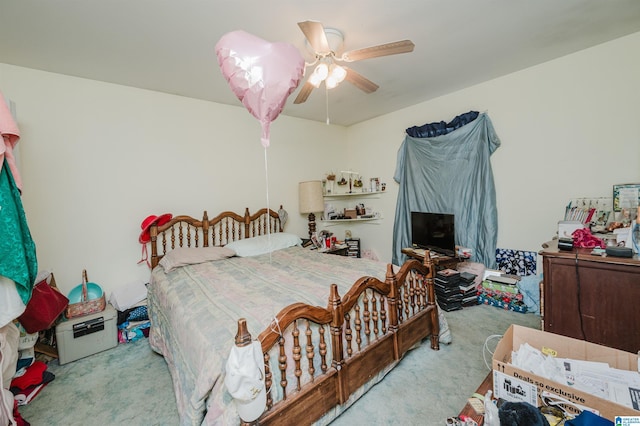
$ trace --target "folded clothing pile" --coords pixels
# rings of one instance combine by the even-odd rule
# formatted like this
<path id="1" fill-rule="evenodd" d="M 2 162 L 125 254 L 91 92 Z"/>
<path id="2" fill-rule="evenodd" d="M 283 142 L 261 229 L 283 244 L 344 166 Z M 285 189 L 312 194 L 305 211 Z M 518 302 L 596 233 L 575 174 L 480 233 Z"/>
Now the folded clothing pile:
<path id="1" fill-rule="evenodd" d="M 142 338 L 148 337 L 150 325 L 147 309 L 147 284 L 140 280 L 121 286 L 111 293 L 109 300 L 116 309 L 118 313 L 117 321 L 118 331 L 118 342 L 121 343 L 133 342 Z"/>
<path id="2" fill-rule="evenodd" d="M 123 343 L 132 342 L 149 336 L 150 322 L 147 311 L 146 299 L 138 305 L 123 311 L 118 311 L 118 342 Z"/>
<path id="3" fill-rule="evenodd" d="M 49 383 L 55 379 L 55 375 L 47 370 L 47 364 L 41 361 L 35 361 L 29 365 L 18 370 L 11 381 L 10 390 L 14 395 L 15 399 L 19 405 L 26 405 Z"/>

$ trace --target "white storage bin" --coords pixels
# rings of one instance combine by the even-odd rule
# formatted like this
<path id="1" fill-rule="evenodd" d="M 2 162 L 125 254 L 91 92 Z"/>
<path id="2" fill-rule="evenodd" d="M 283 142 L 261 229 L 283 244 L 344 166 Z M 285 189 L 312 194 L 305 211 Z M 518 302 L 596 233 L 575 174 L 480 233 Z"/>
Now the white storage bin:
<path id="1" fill-rule="evenodd" d="M 111 304 L 107 304 L 104 311 L 81 317 L 73 318 L 60 323 L 56 327 L 56 335 L 59 363 L 64 364 L 117 346 L 117 312 Z"/>

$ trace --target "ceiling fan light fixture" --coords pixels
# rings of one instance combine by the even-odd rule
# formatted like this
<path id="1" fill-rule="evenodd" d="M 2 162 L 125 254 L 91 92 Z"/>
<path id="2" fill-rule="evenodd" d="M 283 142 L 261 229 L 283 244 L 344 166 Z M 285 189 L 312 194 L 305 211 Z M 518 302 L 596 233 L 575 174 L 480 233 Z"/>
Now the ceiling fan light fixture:
<path id="1" fill-rule="evenodd" d="M 321 63 L 314 69 L 314 74 L 316 74 L 318 79 L 321 81 L 325 80 L 329 74 L 329 68 L 327 64 L 325 63 Z"/>
<path id="2" fill-rule="evenodd" d="M 345 79 L 347 73 L 345 69 L 339 65 L 332 63 L 329 67 L 329 75 L 325 80 L 325 84 L 329 90 L 334 88 Z"/>
<path id="3" fill-rule="evenodd" d="M 326 84 L 327 89 L 332 89 L 336 87 L 339 83 L 337 80 L 337 79 L 330 75 L 325 81 L 325 86 Z"/>
<path id="4" fill-rule="evenodd" d="M 329 74 L 329 67 L 323 62 L 319 64 L 313 72 L 316 76 L 317 79 L 321 81 L 325 79 Z"/>
<path id="5" fill-rule="evenodd" d="M 342 82 L 345 78 L 347 73 L 345 69 L 341 66 L 334 63 L 329 68 L 329 73 L 331 78 L 336 80 L 338 84 L 339 83 Z"/>
<path id="6" fill-rule="evenodd" d="M 315 21 L 309 20 L 297 23 L 305 37 L 305 43 L 309 51 L 314 56 L 314 61 L 305 65 L 310 69 L 317 64 L 293 103 L 298 104 L 305 102 L 314 88 L 319 88 L 324 80 L 326 89 L 332 89 L 345 80 L 366 93 L 373 93 L 380 87 L 351 68 L 344 67 L 337 64 L 344 62 L 349 63 L 367 59 L 412 52 L 415 45 L 409 40 L 403 40 L 381 44 L 359 49 L 343 52 L 344 35 L 337 29 L 324 27 L 322 23 Z"/>
<path id="7" fill-rule="evenodd" d="M 319 88 L 322 82 L 323 81 L 316 78 L 315 79 L 313 74 L 308 80 L 308 83 L 314 87 L 315 88 Z"/>
<path id="8" fill-rule="evenodd" d="M 317 74 L 315 73 L 313 73 L 309 78 L 309 84 L 316 88 L 317 89 L 322 84 L 322 80 L 319 79 Z"/>
<path id="9" fill-rule="evenodd" d="M 329 72 L 328 67 L 325 63 L 320 63 L 314 70 L 308 80 L 310 84 L 317 88 L 321 85 L 322 81 L 324 81 L 327 77 Z"/>

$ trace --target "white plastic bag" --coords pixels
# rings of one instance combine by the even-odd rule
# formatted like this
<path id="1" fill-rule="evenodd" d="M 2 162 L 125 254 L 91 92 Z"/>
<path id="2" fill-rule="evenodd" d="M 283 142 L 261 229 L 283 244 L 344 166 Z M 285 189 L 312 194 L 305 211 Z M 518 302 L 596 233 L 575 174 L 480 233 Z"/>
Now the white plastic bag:
<path id="1" fill-rule="evenodd" d="M 499 417 L 498 408 L 493 402 L 491 397 L 492 395 L 492 391 L 488 390 L 484 398 L 484 405 L 485 409 L 484 420 L 484 426 L 500 426 L 500 422 Z"/>

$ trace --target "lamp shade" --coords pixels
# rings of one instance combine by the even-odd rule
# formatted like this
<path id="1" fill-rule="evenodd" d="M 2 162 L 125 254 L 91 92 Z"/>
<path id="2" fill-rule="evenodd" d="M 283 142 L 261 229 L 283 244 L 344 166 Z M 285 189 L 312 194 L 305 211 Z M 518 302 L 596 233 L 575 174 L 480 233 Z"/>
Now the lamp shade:
<path id="1" fill-rule="evenodd" d="M 324 204 L 322 184 L 318 179 L 314 181 L 299 182 L 299 209 L 300 213 L 310 213 L 319 212 L 324 210 Z"/>

